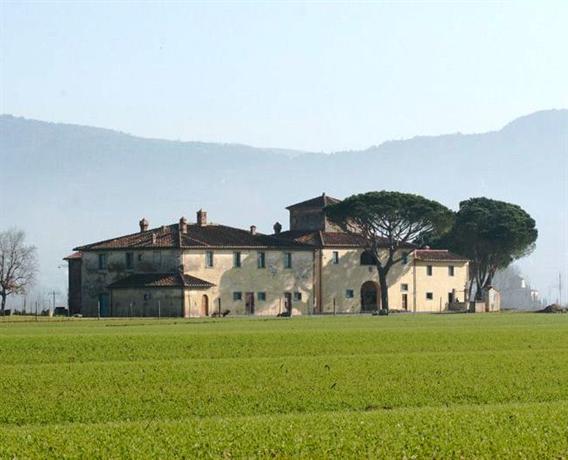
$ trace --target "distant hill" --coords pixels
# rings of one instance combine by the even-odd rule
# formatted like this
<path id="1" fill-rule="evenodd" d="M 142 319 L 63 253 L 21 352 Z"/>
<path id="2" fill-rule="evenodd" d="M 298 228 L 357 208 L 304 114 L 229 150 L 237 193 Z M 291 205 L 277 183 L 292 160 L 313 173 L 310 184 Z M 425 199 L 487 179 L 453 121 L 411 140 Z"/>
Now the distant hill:
<path id="1" fill-rule="evenodd" d="M 146 216 L 151 224 L 174 223 L 182 214 L 192 220 L 197 209 L 206 208 L 212 220 L 245 227 L 255 223 L 261 231 L 270 232 L 276 219 L 287 225 L 285 206 L 324 192 L 340 198 L 356 192 L 385 189 L 420 193 L 456 209 L 460 200 L 483 195 L 520 204 L 536 218 L 540 234 L 535 253 L 519 264 L 533 285 L 547 296 L 560 271 L 568 272 L 568 110 L 549 110 L 516 119 L 498 131 L 480 134 L 453 134 L 387 142 L 365 150 L 326 154 L 277 149 L 261 149 L 244 145 L 183 142 L 141 138 L 110 130 L 67 124 L 59 124 L 0 115 L 0 189 L 1 199 L 0 228 L 19 226 L 28 232 L 28 239 L 39 247 L 43 284 L 47 287 L 65 287 L 65 272 L 56 268 L 73 246 L 135 231 L 140 217 Z"/>

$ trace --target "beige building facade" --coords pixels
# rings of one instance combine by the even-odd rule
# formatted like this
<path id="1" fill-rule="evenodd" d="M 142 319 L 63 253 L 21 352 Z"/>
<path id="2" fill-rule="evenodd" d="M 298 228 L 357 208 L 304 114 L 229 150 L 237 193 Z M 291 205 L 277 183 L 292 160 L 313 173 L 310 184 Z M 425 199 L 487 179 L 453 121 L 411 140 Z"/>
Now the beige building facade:
<path id="1" fill-rule="evenodd" d="M 247 230 L 209 223 L 205 211 L 199 210 L 194 224 L 181 217 L 178 223 L 150 229 L 145 218 L 139 222 L 140 230 L 136 233 L 75 248 L 76 252 L 68 257 L 70 311 L 87 316 L 151 316 L 204 317 L 215 315 L 249 315 L 266 316 L 372 312 L 380 309 L 380 287 L 374 259 L 360 236 L 342 232 L 326 219 L 324 207 L 339 201 L 324 195 L 287 207 L 290 213 L 290 228 L 286 231 L 276 222 L 273 235 L 259 234 L 254 226 Z M 439 312 L 449 310 L 453 304 L 464 302 L 468 277 L 468 260 L 445 250 L 434 250 L 407 245 L 397 253 L 398 262 L 392 267 L 388 277 L 390 309 L 413 312 Z"/>

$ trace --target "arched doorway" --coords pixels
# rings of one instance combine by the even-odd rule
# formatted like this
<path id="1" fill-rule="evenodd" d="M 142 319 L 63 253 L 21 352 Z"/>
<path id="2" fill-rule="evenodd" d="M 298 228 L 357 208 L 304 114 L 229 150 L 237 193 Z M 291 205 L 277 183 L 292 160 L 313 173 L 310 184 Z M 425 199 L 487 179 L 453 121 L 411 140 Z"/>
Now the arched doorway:
<path id="1" fill-rule="evenodd" d="M 375 311 L 379 309 L 379 295 L 380 289 L 377 283 L 373 281 L 366 281 L 361 287 L 361 312 L 370 312 Z"/>
<path id="2" fill-rule="evenodd" d="M 202 297 L 201 308 L 200 315 L 203 316 L 209 316 L 209 301 L 208 296 L 204 294 Z"/>

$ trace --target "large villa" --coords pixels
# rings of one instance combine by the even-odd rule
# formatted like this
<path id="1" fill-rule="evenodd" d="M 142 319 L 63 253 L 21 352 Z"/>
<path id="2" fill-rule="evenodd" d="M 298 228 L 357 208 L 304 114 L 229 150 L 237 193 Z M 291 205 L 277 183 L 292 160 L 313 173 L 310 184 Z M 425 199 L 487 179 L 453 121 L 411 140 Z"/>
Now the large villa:
<path id="1" fill-rule="evenodd" d="M 233 315 L 254 315 L 346 313 L 372 312 L 380 309 L 380 290 L 374 256 L 366 250 L 366 242 L 361 236 L 342 232 L 326 218 L 324 207 L 340 200 L 324 195 L 289 206 L 290 224 L 286 232 L 277 221 L 272 235 L 260 234 L 253 225 L 247 230 L 209 222 L 205 210 L 197 211 L 196 222 L 189 222 L 183 217 L 173 224 L 150 228 L 146 218 L 139 221 L 139 232 L 77 247 L 74 253 L 64 259 L 69 262 L 69 304 L 71 313 L 79 313 L 86 316 L 156 316 L 204 317 L 219 312 L 229 312 Z M 392 268 L 388 277 L 390 309 L 417 312 L 438 312 L 446 310 L 454 303 L 465 301 L 468 272 L 468 260 L 447 250 L 436 250 L 409 245 L 401 250 L 401 261 Z"/>

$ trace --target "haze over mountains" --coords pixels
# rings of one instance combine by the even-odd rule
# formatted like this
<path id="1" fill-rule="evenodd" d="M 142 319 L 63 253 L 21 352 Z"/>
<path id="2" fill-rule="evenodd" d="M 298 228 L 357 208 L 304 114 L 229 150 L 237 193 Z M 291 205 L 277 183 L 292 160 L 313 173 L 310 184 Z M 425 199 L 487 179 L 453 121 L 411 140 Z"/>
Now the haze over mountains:
<path id="1" fill-rule="evenodd" d="M 285 206 L 323 193 L 342 198 L 354 193 L 383 189 L 419 193 L 457 210 L 460 201 L 475 196 L 484 196 L 520 204 L 535 218 L 540 232 L 536 251 L 520 263 L 522 268 L 542 296 L 556 298 L 552 286 L 558 283 L 558 272 L 568 273 L 568 110 L 548 110 L 519 118 L 497 131 L 480 134 L 453 134 L 387 142 L 365 150 L 326 154 L 277 149 L 263 149 L 240 145 L 146 139 L 110 130 L 67 124 L 58 124 L 0 115 L 0 192 L 1 198 L 0 229 L 16 226 L 26 230 L 29 241 L 37 246 L 40 257 L 42 287 L 66 290 L 66 271 L 58 268 L 72 247 L 136 231 L 140 217 L 146 217 L 152 226 L 175 222 L 183 215 L 193 222 L 198 208 L 207 209 L 211 221 L 242 227 L 256 224 L 261 232 L 270 233 L 276 220 L 289 225 Z"/>

